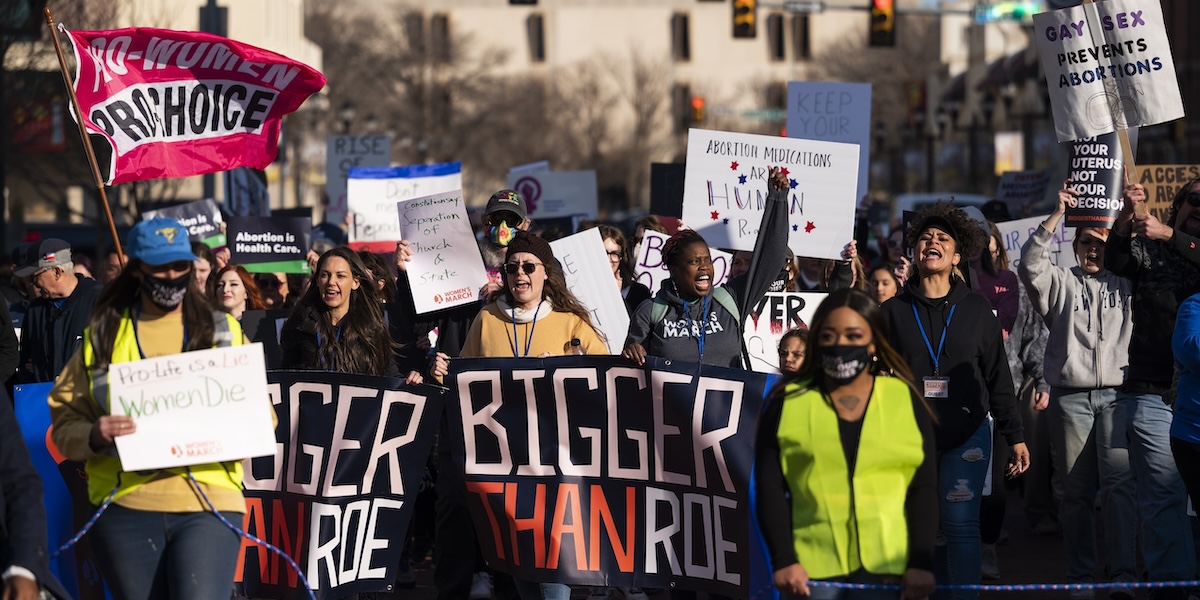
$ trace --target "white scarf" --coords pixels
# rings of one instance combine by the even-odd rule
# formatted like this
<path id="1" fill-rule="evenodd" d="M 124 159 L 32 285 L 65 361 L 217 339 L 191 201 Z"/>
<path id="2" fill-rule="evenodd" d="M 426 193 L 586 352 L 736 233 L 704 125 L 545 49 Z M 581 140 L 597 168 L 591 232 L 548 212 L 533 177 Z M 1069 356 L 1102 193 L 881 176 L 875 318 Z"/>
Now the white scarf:
<path id="1" fill-rule="evenodd" d="M 518 323 L 529 323 L 533 321 L 535 317 L 539 320 L 543 319 L 553 311 L 553 307 L 549 299 L 544 299 L 532 310 L 509 306 L 506 298 L 502 297 L 497 300 L 498 306 L 502 314 L 509 319 Z"/>

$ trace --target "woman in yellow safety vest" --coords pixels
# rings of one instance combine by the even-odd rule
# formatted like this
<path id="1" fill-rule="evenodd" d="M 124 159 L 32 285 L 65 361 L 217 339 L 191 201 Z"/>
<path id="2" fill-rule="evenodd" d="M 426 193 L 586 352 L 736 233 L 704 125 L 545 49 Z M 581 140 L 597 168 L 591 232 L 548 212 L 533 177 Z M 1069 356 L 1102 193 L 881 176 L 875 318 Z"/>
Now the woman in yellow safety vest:
<path id="1" fill-rule="evenodd" d="M 860 291 L 845 289 L 831 293 L 816 311 L 809 332 L 809 349 L 801 369 L 777 386 L 760 428 L 756 463 L 757 515 L 771 555 L 775 586 L 784 594 L 826 599 L 895 599 L 896 591 L 839 589 L 808 585 L 810 580 L 872 584 L 903 584 L 902 598 L 924 598 L 933 592 L 932 555 L 937 523 L 937 486 L 932 413 L 912 384 L 909 369 L 885 340 L 881 310 L 875 300 Z"/>
<path id="2" fill-rule="evenodd" d="M 225 312 L 214 309 L 193 279 L 194 260 L 186 228 L 172 219 L 156 218 L 140 222 L 130 230 L 126 244 L 129 259 L 121 273 L 100 292 L 80 350 L 70 359 L 50 393 L 49 402 L 53 423 L 52 440 L 67 458 L 86 462 L 89 499 L 100 506 L 111 494 L 113 498 L 88 535 L 99 567 L 115 598 L 130 599 L 227 598 L 231 595 L 240 537 L 210 511 L 217 511 L 230 523 L 241 524 L 245 507 L 242 491 L 242 468 L 239 460 L 141 472 L 123 472 L 114 439 L 137 431 L 135 418 L 110 414 L 108 377 L 111 365 L 196 350 L 243 344 L 244 338 L 238 322 Z"/>

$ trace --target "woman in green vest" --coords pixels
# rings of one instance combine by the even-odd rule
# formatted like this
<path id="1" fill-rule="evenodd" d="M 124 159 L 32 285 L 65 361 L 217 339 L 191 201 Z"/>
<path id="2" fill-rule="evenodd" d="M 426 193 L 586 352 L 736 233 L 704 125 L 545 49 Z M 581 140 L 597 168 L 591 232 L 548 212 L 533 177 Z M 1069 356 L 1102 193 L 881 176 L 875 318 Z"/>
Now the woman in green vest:
<path id="1" fill-rule="evenodd" d="M 49 396 L 53 441 L 67 458 L 86 462 L 89 500 L 96 506 L 113 497 L 88 535 L 101 571 L 114 597 L 126 600 L 227 598 L 231 595 L 240 537 L 210 511 L 218 511 L 229 523 L 241 524 L 245 510 L 240 460 L 181 468 L 134 472 L 123 472 L 114 439 L 137 431 L 135 418 L 109 414 L 108 375 L 113 364 L 244 343 L 238 322 L 224 311 L 215 311 L 197 285 L 193 273 L 195 257 L 190 247 L 187 229 L 172 219 L 154 218 L 133 226 L 127 240 L 128 261 L 119 275 L 102 289 L 79 350 L 63 370 Z"/>
<path id="2" fill-rule="evenodd" d="M 756 464 L 757 515 L 771 556 L 775 585 L 784 596 L 808 596 L 821 599 L 896 599 L 895 590 L 848 590 L 809 585 L 810 581 L 903 585 L 902 598 L 922 599 L 934 592 L 933 547 L 937 523 L 937 488 L 932 413 L 912 384 L 911 372 L 885 340 L 882 314 L 876 301 L 860 291 L 845 289 L 831 293 L 816 312 L 808 334 L 809 349 L 801 369 L 777 386 L 760 427 Z"/>

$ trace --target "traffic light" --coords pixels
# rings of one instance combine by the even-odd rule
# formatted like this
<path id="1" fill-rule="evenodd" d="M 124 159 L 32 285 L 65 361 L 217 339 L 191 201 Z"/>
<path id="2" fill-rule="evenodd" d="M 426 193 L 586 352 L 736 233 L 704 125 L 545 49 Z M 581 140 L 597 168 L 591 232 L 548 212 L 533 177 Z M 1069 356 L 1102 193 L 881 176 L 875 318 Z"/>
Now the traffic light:
<path id="1" fill-rule="evenodd" d="M 695 124 L 703 122 L 705 117 L 705 99 L 701 96 L 693 96 L 691 99 L 691 123 Z"/>
<path id="2" fill-rule="evenodd" d="M 733 38 L 756 38 L 756 0 L 733 0 Z"/>
<path id="3" fill-rule="evenodd" d="M 894 0 L 870 0 L 870 16 L 869 47 L 894 47 L 896 42 L 895 31 L 895 11 Z"/>

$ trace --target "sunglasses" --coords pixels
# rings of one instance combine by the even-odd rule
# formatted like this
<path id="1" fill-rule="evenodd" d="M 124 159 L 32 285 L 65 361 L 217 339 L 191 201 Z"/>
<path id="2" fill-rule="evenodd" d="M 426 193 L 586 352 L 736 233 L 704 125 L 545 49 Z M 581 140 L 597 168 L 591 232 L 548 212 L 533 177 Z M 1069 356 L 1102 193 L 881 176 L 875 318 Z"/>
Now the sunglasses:
<path id="1" fill-rule="evenodd" d="M 533 274 L 541 263 L 526 262 L 524 263 L 506 263 L 503 270 L 509 275 L 517 274 L 518 269 L 522 270 L 525 274 L 529 275 Z"/>
<path id="2" fill-rule="evenodd" d="M 488 226 L 498 226 L 503 222 L 509 223 L 511 227 L 522 222 L 515 213 L 507 212 L 497 212 L 488 216 L 485 221 Z"/>
<path id="3" fill-rule="evenodd" d="M 1193 207 L 1200 207 L 1200 193 L 1192 192 L 1185 195 L 1185 201 Z"/>

